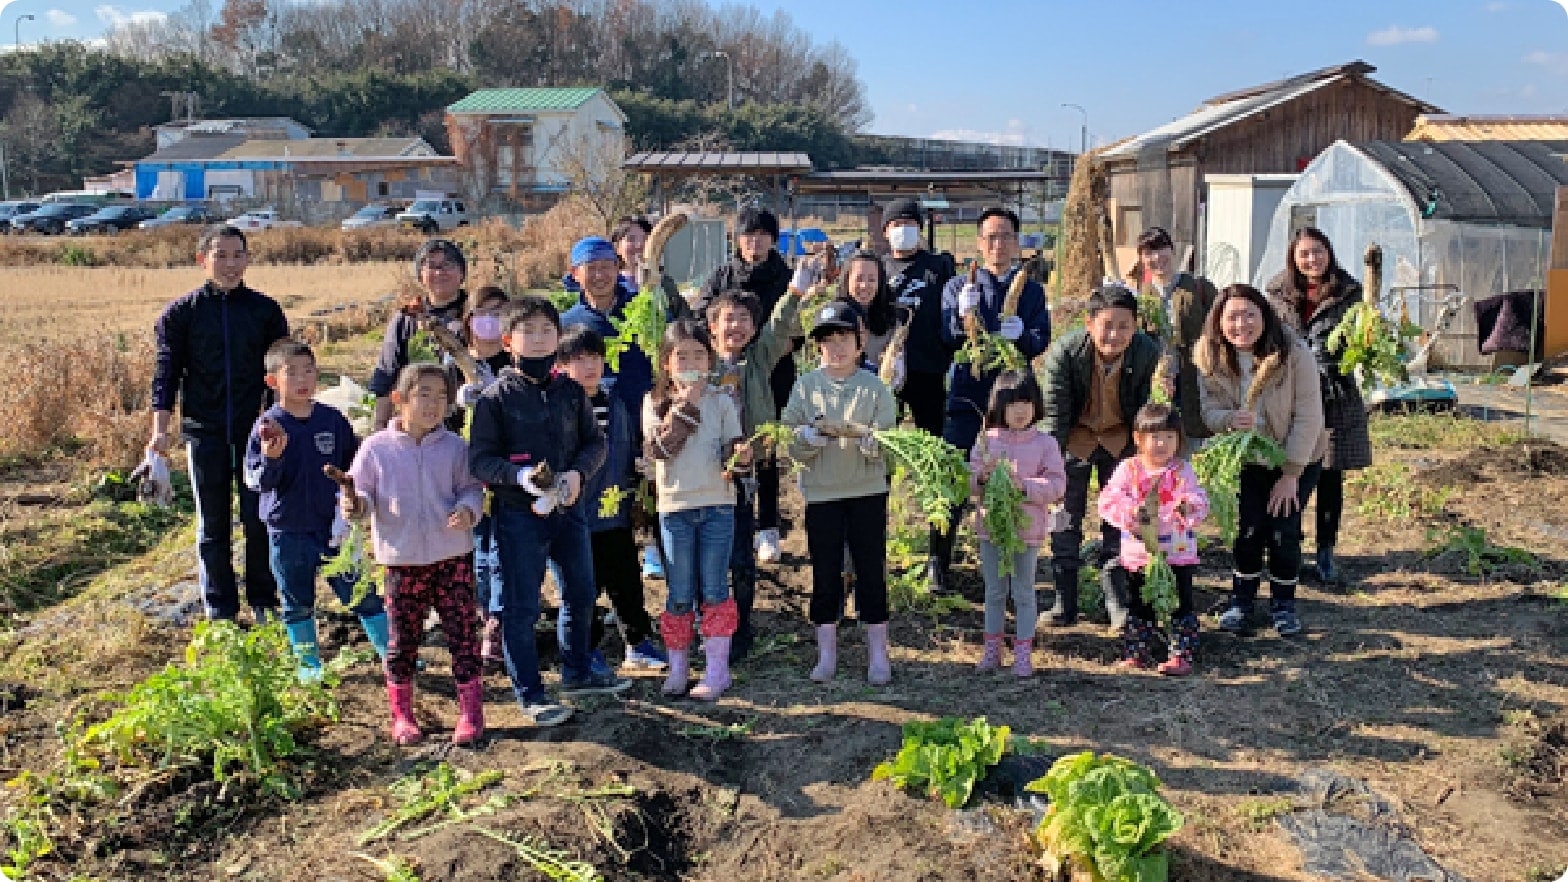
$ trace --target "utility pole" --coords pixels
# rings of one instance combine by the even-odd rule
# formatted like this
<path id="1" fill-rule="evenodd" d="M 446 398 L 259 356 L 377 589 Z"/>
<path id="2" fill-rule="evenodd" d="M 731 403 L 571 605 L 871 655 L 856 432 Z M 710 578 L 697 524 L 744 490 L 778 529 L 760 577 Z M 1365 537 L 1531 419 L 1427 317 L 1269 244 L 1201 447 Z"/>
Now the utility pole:
<path id="1" fill-rule="evenodd" d="M 6 200 L 10 200 L 6 153 L 4 141 L 0 141 L 0 191 L 3 191 L 3 196 L 0 197 Z"/>
<path id="2" fill-rule="evenodd" d="M 35 14 L 24 14 L 18 16 L 15 22 L 14 33 L 14 43 L 16 52 L 21 52 L 20 33 L 20 25 L 23 20 L 30 21 L 36 20 Z"/>
<path id="3" fill-rule="evenodd" d="M 1086 109 L 1080 105 L 1071 103 L 1062 103 L 1062 107 L 1078 110 L 1082 116 L 1081 137 L 1081 146 L 1080 155 L 1087 154 L 1087 123 L 1088 117 Z"/>

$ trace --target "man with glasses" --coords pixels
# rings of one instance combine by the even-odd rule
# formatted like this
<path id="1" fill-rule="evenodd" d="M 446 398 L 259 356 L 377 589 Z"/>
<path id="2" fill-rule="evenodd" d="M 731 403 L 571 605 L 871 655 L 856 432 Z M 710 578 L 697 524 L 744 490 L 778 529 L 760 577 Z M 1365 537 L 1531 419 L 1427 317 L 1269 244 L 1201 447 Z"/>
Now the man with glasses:
<path id="1" fill-rule="evenodd" d="M 418 302 L 404 305 L 393 317 L 387 328 L 381 352 L 367 387 L 376 397 L 374 428 L 378 431 L 386 426 L 392 414 L 392 404 L 389 397 L 400 371 L 409 363 L 409 343 L 418 331 L 420 315 L 427 315 L 444 322 L 461 339 L 465 338 L 463 319 L 468 303 L 463 287 L 466 277 L 466 259 L 457 244 L 445 239 L 430 239 L 419 248 L 414 258 L 414 270 L 422 291 Z M 448 427 L 461 432 L 462 416 L 457 412 L 455 428 L 449 419 Z"/>
<path id="2" fill-rule="evenodd" d="M 1025 271 L 1020 263 L 1019 218 L 1013 211 L 996 206 L 984 210 L 977 221 L 979 264 L 972 281 L 962 272 L 947 283 L 942 296 L 942 334 L 948 346 L 956 351 L 966 341 L 966 317 L 973 315 L 984 329 L 1013 343 L 1025 359 L 1032 361 L 1047 349 L 1051 334 L 1049 313 L 1043 288 L 1035 281 L 1026 282 L 1018 302 L 1017 314 L 1003 319 L 1000 313 L 1014 274 Z M 981 370 L 978 377 L 970 365 L 956 365 L 951 373 L 943 432 L 944 439 L 968 455 L 980 432 L 997 370 Z M 945 533 L 932 532 L 927 574 L 930 590 L 940 593 L 948 592 L 947 573 L 959 518 L 955 512 Z"/>

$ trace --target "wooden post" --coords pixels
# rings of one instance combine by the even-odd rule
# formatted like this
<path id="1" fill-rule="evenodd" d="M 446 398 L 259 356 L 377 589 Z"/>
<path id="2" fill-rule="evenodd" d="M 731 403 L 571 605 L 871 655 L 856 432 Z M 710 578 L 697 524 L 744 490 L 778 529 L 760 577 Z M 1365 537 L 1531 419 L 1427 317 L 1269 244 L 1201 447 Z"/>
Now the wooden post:
<path id="1" fill-rule="evenodd" d="M 1568 351 L 1568 186 L 1558 186 L 1556 194 L 1551 240 L 1551 247 L 1546 279 L 1543 355 L 1549 359 Z"/>
<path id="2" fill-rule="evenodd" d="M 1374 242 L 1368 245 L 1364 255 L 1365 272 L 1363 282 L 1363 290 L 1364 302 L 1374 307 L 1378 306 L 1382 285 L 1383 259 L 1382 249 Z"/>

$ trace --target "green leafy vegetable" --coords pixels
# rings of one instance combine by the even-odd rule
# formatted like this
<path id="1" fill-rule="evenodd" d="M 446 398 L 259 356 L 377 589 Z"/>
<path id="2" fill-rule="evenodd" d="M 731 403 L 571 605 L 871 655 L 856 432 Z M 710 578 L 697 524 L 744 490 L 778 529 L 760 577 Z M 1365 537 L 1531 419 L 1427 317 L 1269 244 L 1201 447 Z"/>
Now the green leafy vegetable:
<path id="1" fill-rule="evenodd" d="M 999 762 L 1008 749 L 1010 730 L 1007 726 L 993 727 L 982 717 L 968 722 L 955 718 L 944 718 L 935 722 L 912 721 L 904 725 L 902 748 L 892 761 L 882 763 L 873 771 L 872 780 L 890 780 L 900 788 L 921 793 L 931 798 L 940 798 L 949 808 L 960 808 L 969 801 L 975 784 L 984 776 L 989 767 Z"/>
<path id="2" fill-rule="evenodd" d="M 598 502 L 598 518 L 607 519 L 615 517 L 631 494 L 619 485 L 613 485 L 606 488 L 601 495 Z"/>
<path id="3" fill-rule="evenodd" d="M 1108 754 L 1096 756 L 1092 751 L 1061 757 L 1045 776 L 1029 784 L 1026 790 L 1048 794 L 1051 804 L 1034 835 L 1047 856 L 1048 870 L 1054 873 L 1071 864 L 1109 882 L 1164 882 L 1168 877 L 1168 858 L 1160 846 L 1184 824 L 1182 816 L 1157 793 L 1161 783 L 1151 770 L 1124 758 Z"/>
<path id="4" fill-rule="evenodd" d="M 664 335 L 667 315 L 661 304 L 661 298 L 655 288 L 646 288 L 630 299 L 623 308 L 621 317 L 611 317 L 610 321 L 616 330 L 616 336 L 606 339 L 606 359 L 612 370 L 619 371 L 619 357 L 634 345 L 644 353 L 653 364 L 655 376 L 662 373 L 662 366 L 658 364 L 658 354 Z"/>
<path id="5" fill-rule="evenodd" d="M 966 338 L 965 343 L 954 356 L 954 363 L 970 365 L 972 374 L 977 378 L 984 372 L 1027 369 L 1028 362 L 1014 343 L 998 334 L 979 328 Z"/>
<path id="6" fill-rule="evenodd" d="M 982 501 L 984 523 L 991 543 L 997 548 L 999 556 L 998 571 L 1003 578 L 1014 575 L 1016 557 L 1027 549 L 1020 535 L 1027 526 L 1029 517 L 1024 510 L 1025 495 L 1013 477 L 1013 464 L 1005 460 L 1000 460 L 985 483 Z"/>
<path id="7" fill-rule="evenodd" d="M 1384 317 L 1376 305 L 1360 301 L 1350 307 L 1326 340 L 1329 351 L 1339 351 L 1341 373 L 1356 380 L 1363 390 L 1370 389 L 1380 384 L 1391 385 L 1409 380 L 1404 356 L 1405 340 L 1420 333 L 1420 328 L 1407 322 L 1396 323 Z"/>
<path id="8" fill-rule="evenodd" d="M 1239 518 L 1239 480 L 1241 469 L 1246 465 L 1255 463 L 1271 468 L 1283 467 L 1287 454 L 1278 444 L 1254 430 L 1227 433 L 1210 442 L 1192 458 L 1193 469 L 1210 500 L 1210 512 L 1225 543 L 1233 542 L 1237 534 Z"/>
<path id="9" fill-rule="evenodd" d="M 877 441 L 895 465 L 903 465 L 909 478 L 912 496 L 928 523 L 942 531 L 948 529 L 952 512 L 962 506 L 968 496 L 968 467 L 962 453 L 942 439 L 920 430 L 895 428 L 874 432 Z"/>
<path id="10" fill-rule="evenodd" d="M 418 770 L 395 781 L 390 788 L 401 804 L 392 815 L 359 837 L 360 846 L 383 839 L 405 826 L 436 815 L 465 818 L 470 815 L 462 806 L 464 798 L 499 783 L 504 774 L 499 770 L 490 770 L 476 774 L 441 762 L 432 767 Z"/>

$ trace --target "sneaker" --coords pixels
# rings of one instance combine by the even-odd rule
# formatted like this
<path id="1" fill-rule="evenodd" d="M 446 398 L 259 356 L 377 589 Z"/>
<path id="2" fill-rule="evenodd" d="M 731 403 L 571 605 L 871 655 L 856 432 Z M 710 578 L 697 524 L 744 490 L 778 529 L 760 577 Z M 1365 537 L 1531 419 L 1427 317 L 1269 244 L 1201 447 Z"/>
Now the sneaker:
<path id="1" fill-rule="evenodd" d="M 643 551 L 642 566 L 642 574 L 644 578 L 663 579 L 665 574 L 661 556 L 656 546 L 646 546 Z"/>
<path id="2" fill-rule="evenodd" d="M 1218 622 L 1218 627 L 1222 630 L 1233 633 L 1241 633 L 1247 629 L 1248 611 L 1242 607 L 1233 605 L 1228 607 L 1220 616 Z"/>
<path id="3" fill-rule="evenodd" d="M 780 559 L 781 553 L 779 530 L 775 529 L 765 529 L 758 532 L 755 542 L 757 560 L 761 563 L 775 563 Z"/>
<path id="4" fill-rule="evenodd" d="M 1299 619 L 1293 609 L 1277 609 L 1272 612 L 1272 627 L 1279 636 L 1293 636 L 1301 633 L 1303 629 Z"/>
<path id="5" fill-rule="evenodd" d="M 650 670 L 664 670 L 668 665 L 668 657 L 664 650 L 653 642 L 652 638 L 646 638 L 626 652 L 624 664 L 628 667 Z"/>
<path id="6" fill-rule="evenodd" d="M 627 690 L 631 685 L 631 681 L 616 676 L 612 673 L 601 672 L 591 666 L 589 673 L 583 676 L 569 676 L 562 674 L 560 693 L 565 696 L 576 696 L 600 694 L 619 694 Z"/>
<path id="7" fill-rule="evenodd" d="M 535 726 L 547 728 L 557 726 L 569 720 L 573 714 L 573 710 L 563 705 L 555 703 L 546 698 L 535 699 L 520 705 L 523 712 Z"/>

